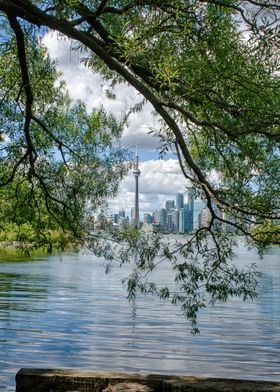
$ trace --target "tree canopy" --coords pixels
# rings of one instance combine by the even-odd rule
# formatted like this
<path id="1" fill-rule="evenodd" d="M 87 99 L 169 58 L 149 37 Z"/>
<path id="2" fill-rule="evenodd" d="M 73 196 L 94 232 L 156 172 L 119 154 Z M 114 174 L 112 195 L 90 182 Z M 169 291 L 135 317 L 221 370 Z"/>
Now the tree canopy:
<path id="1" fill-rule="evenodd" d="M 109 194 L 115 194 L 118 188 L 118 182 L 125 172 L 124 161 L 126 153 L 118 145 L 122 127 L 113 117 L 100 108 L 88 113 L 83 102 L 71 103 L 64 83 L 60 80 L 54 64 L 49 58 L 45 49 L 39 42 L 39 38 L 32 32 L 22 30 L 18 22 L 14 20 L 15 35 L 11 34 L 10 28 L 5 26 L 6 35 L 2 41 L 0 50 L 1 56 L 0 76 L 1 80 L 0 92 L 1 96 L 0 116 L 0 124 L 2 139 L 0 155 L 1 175 L 1 230 L 9 229 L 9 223 L 16 225 L 31 224 L 34 231 L 32 242 L 37 246 L 42 245 L 42 234 L 44 230 L 53 230 L 62 229 L 71 238 L 81 239 L 83 223 L 87 204 L 95 208 L 101 205 Z M 22 49 L 22 58 L 18 55 Z M 21 241 L 25 238 L 20 234 Z M 30 241 L 27 235 L 26 242 Z"/>
<path id="2" fill-rule="evenodd" d="M 217 230 L 220 224 L 229 224 L 260 248 L 268 244 L 268 238 L 279 244 L 279 236 L 275 235 L 275 226 L 279 225 L 279 213 L 280 69 L 280 6 L 278 0 L 74 0 L 57 1 L 0 0 L 2 30 L 1 43 L 1 131 L 2 137 L 1 162 L 1 188 L 4 192 L 16 192 L 24 185 L 26 196 L 18 203 L 29 204 L 30 215 L 42 209 L 32 208 L 43 200 L 47 216 L 78 234 L 86 200 L 90 197 L 94 206 L 117 190 L 118 181 L 124 173 L 122 149 L 114 149 L 114 141 L 121 136 L 121 125 L 101 110 L 88 115 L 83 104 L 72 105 L 63 86 L 55 84 L 57 76 L 55 68 L 39 43 L 39 38 L 49 30 L 54 30 L 78 43 L 75 50 L 83 50 L 85 64 L 94 72 L 100 72 L 112 85 L 124 82 L 134 87 L 143 97 L 143 102 L 150 102 L 158 118 L 160 126 L 155 133 L 161 143 L 162 151 L 175 150 L 185 179 L 191 182 L 197 196 L 204 199 L 212 217 L 210 224 L 197 230 L 194 235 L 171 249 L 157 237 L 146 239 L 140 232 L 113 233 L 105 238 L 92 237 L 92 245 L 96 252 L 113 261 L 114 242 L 125 243 L 124 251 L 118 251 L 120 262 L 127 262 L 137 247 L 138 254 L 133 274 L 127 282 L 132 299 L 137 288 L 145 292 L 151 292 L 180 304 L 184 313 L 190 318 L 195 328 L 197 310 L 209 301 L 226 300 L 230 295 L 254 296 L 257 276 L 254 270 L 240 271 L 228 262 L 233 256 L 234 238 Z M 178 291 L 165 286 L 158 287 L 148 280 L 147 274 L 154 269 L 159 256 L 170 261 L 175 274 Z M 264 238 L 256 228 L 265 226 L 267 231 L 273 231 Z"/>

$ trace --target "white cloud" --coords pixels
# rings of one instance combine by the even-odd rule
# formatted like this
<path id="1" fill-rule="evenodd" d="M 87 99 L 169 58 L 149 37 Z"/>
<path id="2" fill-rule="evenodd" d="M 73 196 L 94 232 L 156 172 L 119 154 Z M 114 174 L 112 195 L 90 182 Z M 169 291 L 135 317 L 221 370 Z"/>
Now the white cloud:
<path id="1" fill-rule="evenodd" d="M 106 92 L 109 88 L 106 81 L 104 81 L 101 75 L 93 72 L 80 61 L 88 54 L 79 54 L 79 51 L 70 52 L 74 45 L 72 41 L 62 38 L 56 33 L 47 33 L 43 39 L 43 43 L 47 48 L 52 59 L 57 60 L 57 67 L 63 74 L 62 79 L 66 82 L 70 97 L 74 100 L 82 100 L 86 105 L 88 110 L 103 106 L 106 110 L 111 112 L 116 118 L 120 119 L 133 107 L 142 100 L 137 91 L 130 86 L 124 84 L 115 86 L 113 92 L 117 98 L 113 99 L 108 98 Z M 152 113 L 152 108 L 150 104 L 145 104 L 142 111 L 138 113 L 132 113 L 129 118 L 128 125 L 125 129 L 122 140 L 123 145 L 128 146 L 135 146 L 136 144 L 140 147 L 147 149 L 156 149 L 159 141 L 148 134 L 149 130 L 156 127 L 157 120 Z"/>

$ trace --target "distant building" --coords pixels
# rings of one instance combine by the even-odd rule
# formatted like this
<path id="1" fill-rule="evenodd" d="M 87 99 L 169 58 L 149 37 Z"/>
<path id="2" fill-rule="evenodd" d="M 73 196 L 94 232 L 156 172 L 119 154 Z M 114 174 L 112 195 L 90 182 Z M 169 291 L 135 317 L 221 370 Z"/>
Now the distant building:
<path id="1" fill-rule="evenodd" d="M 171 212 L 171 211 L 175 209 L 175 204 L 174 200 L 168 200 L 165 202 L 165 206 L 167 214 Z"/>
<path id="2" fill-rule="evenodd" d="M 210 225 L 212 217 L 211 213 L 208 207 L 205 207 L 200 213 L 199 220 L 200 228 L 203 227 L 207 227 L 207 229 Z"/>
<path id="3" fill-rule="evenodd" d="M 178 211 L 178 232 L 181 234 L 185 233 L 185 210 L 186 209 L 182 208 Z"/>
<path id="4" fill-rule="evenodd" d="M 125 212 L 125 210 L 124 209 L 120 209 L 119 212 L 118 216 L 119 214 L 119 220 L 121 218 L 125 218 L 126 217 Z"/>
<path id="5" fill-rule="evenodd" d="M 171 227 L 172 232 L 178 232 L 179 228 L 179 214 L 178 210 L 174 210 L 173 212 L 172 210 L 171 217 L 171 223 L 172 229 Z"/>
<path id="6" fill-rule="evenodd" d="M 205 227 L 209 228 L 212 220 L 212 215 L 210 209 L 207 207 L 206 207 L 200 212 L 199 217 L 199 227 Z M 223 229 L 221 221 L 215 219 L 213 223 L 213 229 L 217 231 L 221 231 Z M 217 217 L 221 217 L 221 212 L 219 208 L 217 206 L 213 205 L 212 206 L 212 207 Z"/>
<path id="7" fill-rule="evenodd" d="M 202 226 L 202 222 L 201 218 L 202 214 L 202 210 L 201 210 L 198 215 L 197 220 L 197 224 L 198 228 L 201 228 Z"/>
<path id="8" fill-rule="evenodd" d="M 164 209 L 160 209 L 160 225 L 165 228 L 166 226 L 166 210 Z"/>
<path id="9" fill-rule="evenodd" d="M 176 196 L 176 208 L 178 211 L 184 207 L 184 195 L 181 193 L 177 193 Z"/>
<path id="10" fill-rule="evenodd" d="M 198 228 L 199 226 L 199 215 L 201 211 L 205 206 L 205 203 L 201 200 L 195 200 L 194 203 L 194 211 L 193 226 L 193 230 Z"/>
<path id="11" fill-rule="evenodd" d="M 167 220 L 166 224 L 167 226 L 167 230 L 171 231 L 173 230 L 172 221 L 172 212 L 171 212 L 167 214 Z"/>
<path id="12" fill-rule="evenodd" d="M 112 214 L 112 222 L 116 224 L 118 224 L 119 220 L 119 214 Z"/>
<path id="13" fill-rule="evenodd" d="M 135 217 L 135 207 L 132 207 L 131 210 L 131 219 L 134 219 Z"/>
<path id="14" fill-rule="evenodd" d="M 159 210 L 155 210 L 153 214 L 153 223 L 155 224 L 159 224 L 160 218 L 160 210 L 158 209 Z"/>
<path id="15" fill-rule="evenodd" d="M 153 222 L 153 218 L 151 214 L 147 213 L 144 213 L 143 220 L 145 225 L 146 224 L 151 224 Z"/>
<path id="16" fill-rule="evenodd" d="M 164 209 L 159 209 L 154 212 L 154 223 L 159 225 L 161 227 L 159 228 L 165 229 L 166 227 L 166 210 Z"/>
<path id="17" fill-rule="evenodd" d="M 127 217 L 120 217 L 119 220 L 119 227 L 125 228 L 128 227 L 129 223 L 129 218 Z"/>
<path id="18" fill-rule="evenodd" d="M 189 232 L 193 230 L 194 226 L 194 204 L 195 194 L 193 189 L 190 189 L 188 192 L 188 198 L 187 209 L 185 204 L 185 232 Z"/>

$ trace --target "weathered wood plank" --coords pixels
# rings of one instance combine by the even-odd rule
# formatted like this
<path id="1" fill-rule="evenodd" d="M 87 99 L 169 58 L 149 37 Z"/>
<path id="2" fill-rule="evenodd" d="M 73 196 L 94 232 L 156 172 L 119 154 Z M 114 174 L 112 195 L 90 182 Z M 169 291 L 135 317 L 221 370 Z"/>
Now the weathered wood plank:
<path id="1" fill-rule="evenodd" d="M 21 369 L 16 376 L 16 392 L 280 392 L 280 382 L 253 381 L 199 377 L 184 377 L 157 375 L 147 375 L 128 373 L 118 373 L 94 371 L 59 370 L 45 369 Z"/>

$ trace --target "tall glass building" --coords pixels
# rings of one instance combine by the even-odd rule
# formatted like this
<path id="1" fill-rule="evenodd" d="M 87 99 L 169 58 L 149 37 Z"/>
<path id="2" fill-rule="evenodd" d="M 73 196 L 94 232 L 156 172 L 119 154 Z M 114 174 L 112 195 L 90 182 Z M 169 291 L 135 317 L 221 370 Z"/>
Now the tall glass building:
<path id="1" fill-rule="evenodd" d="M 175 208 L 175 204 L 174 200 L 168 200 L 165 202 L 165 206 L 167 213 L 169 213 Z"/>
<path id="2" fill-rule="evenodd" d="M 188 232 L 193 230 L 194 224 L 194 204 L 195 194 L 193 189 L 190 189 L 188 192 L 188 201 L 187 208 L 185 208 L 185 231 Z"/>
<path id="3" fill-rule="evenodd" d="M 181 193 L 177 193 L 176 196 L 176 208 L 178 211 L 183 208 L 184 208 L 184 195 Z"/>

